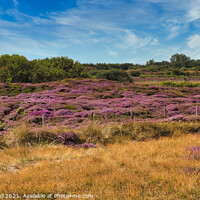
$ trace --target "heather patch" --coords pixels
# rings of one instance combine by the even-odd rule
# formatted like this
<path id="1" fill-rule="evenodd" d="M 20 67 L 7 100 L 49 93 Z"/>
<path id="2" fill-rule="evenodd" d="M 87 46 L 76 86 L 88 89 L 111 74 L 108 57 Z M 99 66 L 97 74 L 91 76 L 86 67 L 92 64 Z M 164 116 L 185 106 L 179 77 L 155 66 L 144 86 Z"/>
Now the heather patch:
<path id="1" fill-rule="evenodd" d="M 33 116 L 40 116 L 45 115 L 45 116 L 47 119 L 53 117 L 53 112 L 51 111 L 45 110 L 40 111 L 32 112 L 28 115 Z"/>
<path id="2" fill-rule="evenodd" d="M 55 124 L 70 125 L 76 127 L 88 122 L 92 119 L 97 120 L 103 120 L 104 123 L 119 122 L 127 121 L 131 117 L 130 112 L 134 111 L 134 121 L 148 120 L 155 121 L 168 121 L 181 120 L 192 121 L 199 120 L 199 116 L 196 111 L 196 106 L 200 106 L 200 99 L 199 97 L 200 89 L 196 87 L 189 88 L 185 87 L 184 89 L 180 87 L 175 88 L 164 86 L 154 86 L 136 85 L 132 83 L 128 83 L 124 84 L 117 82 L 102 79 L 98 80 L 71 80 L 68 84 L 55 82 L 42 84 L 1 84 L 2 88 L 7 91 L 6 95 L 0 97 L 0 121 L 5 124 L 7 128 L 11 128 L 14 124 L 16 125 L 26 121 L 33 125 L 38 127 L 42 125 L 42 115 L 45 115 L 45 123 L 49 125 L 57 125 Z M 12 88 L 13 91 L 20 90 L 19 94 L 15 96 L 9 95 L 9 88 Z M 27 93 L 20 93 L 26 89 Z M 36 91 L 41 89 L 41 91 L 36 92 Z M 93 112 L 93 119 L 91 116 Z"/>
<path id="3" fill-rule="evenodd" d="M 64 130 L 60 129 L 61 130 L 50 128 L 43 128 L 37 129 L 28 127 L 27 125 L 23 124 L 24 125 L 20 126 L 14 128 L 5 134 L 4 135 L 0 135 L 0 148 L 6 148 L 4 147 L 10 148 L 10 147 L 27 145 L 29 146 L 41 144 L 61 144 L 70 147 L 92 148 L 96 147 L 96 145 L 92 143 L 87 143 L 85 139 L 80 139 L 79 135 L 73 132 L 68 132 L 70 131 L 61 132 Z"/>
<path id="4" fill-rule="evenodd" d="M 39 84 L 23 83 L 3 83 L 5 84 L 0 84 L 0 94 L 1 98 L 5 96 L 14 96 L 25 93 L 29 93 L 38 92 L 51 89 L 54 88 L 46 84 Z"/>
<path id="5" fill-rule="evenodd" d="M 97 146 L 95 144 L 91 143 L 83 143 L 83 142 L 79 137 L 78 135 L 72 132 L 64 132 L 66 133 L 61 133 L 57 134 L 58 140 L 60 143 L 69 147 L 73 147 L 88 148 L 96 148 Z"/>

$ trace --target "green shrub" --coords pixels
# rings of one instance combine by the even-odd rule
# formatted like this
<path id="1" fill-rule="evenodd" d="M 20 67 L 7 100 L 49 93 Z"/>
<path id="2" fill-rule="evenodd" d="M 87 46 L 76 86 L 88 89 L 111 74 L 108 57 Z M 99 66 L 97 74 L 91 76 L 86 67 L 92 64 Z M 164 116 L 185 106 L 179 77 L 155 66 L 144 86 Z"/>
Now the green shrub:
<path id="1" fill-rule="evenodd" d="M 9 147 L 25 145 L 42 144 L 49 144 L 55 142 L 56 140 L 55 134 L 50 130 L 44 128 L 37 131 L 33 131 L 30 126 L 29 128 L 26 124 L 23 124 L 23 125 L 15 127 L 10 131 L 6 134 L 4 135 L 0 142 L 3 141 L 4 146 Z"/>
<path id="2" fill-rule="evenodd" d="M 131 76 L 136 77 L 140 76 L 141 74 L 141 72 L 137 71 L 131 71 L 130 74 Z"/>
<path id="3" fill-rule="evenodd" d="M 19 107 L 16 112 L 16 114 L 20 114 L 25 111 L 24 110 L 22 107 Z"/>
<path id="4" fill-rule="evenodd" d="M 178 76 L 182 75 L 186 75 L 186 74 L 178 69 L 174 69 L 171 71 L 171 75 Z"/>
<path id="5" fill-rule="evenodd" d="M 101 72 L 98 70 L 91 70 L 87 73 L 90 74 L 88 75 L 95 76 Z"/>
<path id="6" fill-rule="evenodd" d="M 161 82 L 161 86 L 176 87 L 200 87 L 200 83 L 193 83 L 185 81 L 183 82 L 178 83 L 171 81 L 163 81 L 165 82 Z"/>
<path id="7" fill-rule="evenodd" d="M 36 90 L 35 86 L 26 86 L 25 89 L 22 90 L 23 93 L 30 93 L 34 92 L 35 88 Z"/>
<path id="8" fill-rule="evenodd" d="M 66 105 L 65 108 L 71 110 L 76 110 L 76 107 L 72 105 Z"/>
<path id="9" fill-rule="evenodd" d="M 102 72 L 98 74 L 97 73 L 97 78 L 107 79 L 109 80 L 123 82 L 133 82 L 133 80 L 130 76 L 129 74 L 122 70 L 114 69 L 110 69 L 112 70 L 107 70 Z"/>

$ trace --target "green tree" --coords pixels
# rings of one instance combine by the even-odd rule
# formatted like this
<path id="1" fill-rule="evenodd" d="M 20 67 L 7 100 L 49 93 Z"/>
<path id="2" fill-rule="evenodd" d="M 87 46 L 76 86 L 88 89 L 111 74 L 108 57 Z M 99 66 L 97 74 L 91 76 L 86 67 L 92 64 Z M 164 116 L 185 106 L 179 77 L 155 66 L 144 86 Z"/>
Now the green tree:
<path id="1" fill-rule="evenodd" d="M 190 59 L 191 61 L 190 57 L 187 56 L 183 54 L 175 54 L 171 56 L 170 60 L 171 64 L 177 68 L 186 67 L 188 67 L 190 63 Z"/>
<path id="2" fill-rule="evenodd" d="M 12 79 L 12 82 L 30 82 L 31 69 L 30 68 L 29 61 L 23 56 L 15 55 L 13 55 L 9 57 L 9 59 L 6 64 L 8 70 Z"/>
<path id="3" fill-rule="evenodd" d="M 0 82 L 11 82 L 12 80 L 11 76 L 8 69 L 6 68 L 8 67 L 1 67 L 0 70 Z M 11 81 L 8 81 L 9 80 Z"/>
<path id="4" fill-rule="evenodd" d="M 146 65 L 149 66 L 150 65 L 154 65 L 155 63 L 154 59 L 150 59 L 152 60 L 147 61 Z"/>

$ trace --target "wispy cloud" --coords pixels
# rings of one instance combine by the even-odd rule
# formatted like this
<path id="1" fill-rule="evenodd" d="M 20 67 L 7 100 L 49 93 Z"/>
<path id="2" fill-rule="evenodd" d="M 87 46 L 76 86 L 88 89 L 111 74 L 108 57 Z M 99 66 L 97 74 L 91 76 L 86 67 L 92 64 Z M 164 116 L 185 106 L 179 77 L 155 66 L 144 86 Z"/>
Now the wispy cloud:
<path id="1" fill-rule="evenodd" d="M 19 4 L 17 0 L 13 0 L 14 7 L 17 8 L 18 4 Z"/>
<path id="2" fill-rule="evenodd" d="M 109 49 L 108 50 L 109 55 L 113 56 L 117 56 L 119 54 L 117 52 Z"/>
<path id="3" fill-rule="evenodd" d="M 191 47 L 192 49 L 195 48 L 199 48 L 200 50 L 200 35 L 196 34 L 191 36 L 188 38 L 188 43 L 187 43 L 190 49 Z"/>
<path id="4" fill-rule="evenodd" d="M 158 46 L 156 45 L 160 45 L 158 38 L 153 38 L 151 42 L 149 43 L 154 46 L 154 45 Z"/>
<path id="5" fill-rule="evenodd" d="M 191 0 L 189 4 L 188 9 L 187 15 L 188 21 L 192 21 L 196 20 L 200 18 L 200 0 Z"/>
<path id="6" fill-rule="evenodd" d="M 142 37 L 137 35 L 129 30 L 124 30 L 123 36 L 121 36 L 116 45 L 118 47 L 121 49 L 126 49 L 133 50 L 141 48 L 147 45 L 151 40 L 151 38 L 147 37 Z"/>
<path id="7" fill-rule="evenodd" d="M 19 54 L 28 56 L 30 58 L 37 56 L 37 57 L 50 56 L 49 51 L 46 47 L 39 42 L 35 40 L 28 38 L 25 35 L 24 37 L 16 35 L 12 35 L 2 36 L 0 37 L 4 39 L 0 41 L 0 43 L 1 49 L 5 49 L 3 50 L 7 52 L 5 53 L 14 54 Z"/>
<path id="8" fill-rule="evenodd" d="M 196 25 L 200 16 L 200 0 L 181 0 L 164 0 L 77 0 L 76 5 L 72 8 L 50 12 L 44 12 L 37 15 L 32 15 L 29 13 L 25 13 L 20 10 L 22 1 L 25 5 L 26 1 L 10 0 L 12 7 L 5 9 L 0 9 L 0 14 L 4 15 L 4 18 L 0 19 L 0 45 L 3 45 L 4 51 L 15 52 L 19 52 L 33 56 L 39 54 L 42 56 L 67 54 L 69 56 L 76 56 L 83 60 L 92 57 L 85 54 L 92 55 L 96 61 L 106 59 L 110 59 L 132 60 L 132 58 L 138 60 L 156 56 L 156 58 L 166 56 L 164 52 L 166 48 L 167 55 L 176 51 L 190 51 L 195 49 L 192 47 L 199 43 L 200 36 L 195 33 L 191 32 L 190 25 L 195 21 Z"/>

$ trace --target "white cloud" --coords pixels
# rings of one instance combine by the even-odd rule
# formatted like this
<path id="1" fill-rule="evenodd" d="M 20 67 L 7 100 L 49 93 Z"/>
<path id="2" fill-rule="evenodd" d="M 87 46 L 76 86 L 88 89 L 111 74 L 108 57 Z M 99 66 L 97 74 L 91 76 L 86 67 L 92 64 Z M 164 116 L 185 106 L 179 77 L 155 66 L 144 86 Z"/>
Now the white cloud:
<path id="1" fill-rule="evenodd" d="M 149 43 L 152 45 L 159 45 L 160 44 L 158 38 L 156 38 L 152 39 L 153 40 Z"/>
<path id="2" fill-rule="evenodd" d="M 189 4 L 188 9 L 187 15 L 188 21 L 192 21 L 196 20 L 200 18 L 200 0 L 191 0 Z"/>
<path id="3" fill-rule="evenodd" d="M 151 37 L 145 36 L 147 37 L 141 36 L 139 36 L 133 32 L 129 30 L 124 30 L 124 31 L 120 36 L 115 43 L 112 44 L 114 48 L 118 49 L 118 51 L 126 53 L 126 54 L 131 56 L 135 54 L 139 51 L 146 47 L 150 44 L 151 40 L 152 40 Z"/>
<path id="4" fill-rule="evenodd" d="M 140 41 L 140 39 L 133 33 L 128 33 L 125 38 L 124 41 L 127 46 L 130 46 L 138 44 Z"/>
<path id="5" fill-rule="evenodd" d="M 36 16 L 31 16 L 21 12 L 18 6 L 18 0 L 12 0 L 14 7 L 8 10 L 4 10 L 0 9 L 0 14 L 4 11 L 8 15 L 15 18 L 15 22 L 11 22 L 4 20 L 0 20 L 0 33 L 2 49 L 12 52 L 20 52 L 26 55 L 28 53 L 34 55 L 39 54 L 47 56 L 53 54 L 60 53 L 68 54 L 74 52 L 73 56 L 76 55 L 81 57 L 84 54 L 85 59 L 94 59 L 89 54 L 94 56 L 96 60 L 101 57 L 105 60 L 105 54 L 112 59 L 125 59 L 129 60 L 133 58 L 147 59 L 149 54 L 149 59 L 164 56 L 166 51 L 168 56 L 169 55 L 177 52 L 175 50 L 171 50 L 173 46 L 181 47 L 181 42 L 170 44 L 170 40 L 174 38 L 173 42 L 180 36 L 179 40 L 182 40 L 184 44 L 188 50 L 195 51 L 200 45 L 200 35 L 193 35 L 184 42 L 189 29 L 189 24 L 194 20 L 200 18 L 200 0 L 131 0 L 126 1 L 122 0 L 77 0 L 77 6 L 68 10 L 46 13 Z M 166 44 L 165 48 L 162 44 Z M 23 37 L 26 40 L 23 42 Z"/>
<path id="6" fill-rule="evenodd" d="M 108 50 L 109 55 L 113 56 L 117 56 L 119 54 L 117 52 L 109 49 Z"/>
<path id="7" fill-rule="evenodd" d="M 8 29 L 13 28 L 17 28 L 21 26 L 15 23 L 3 20 L 0 19 L 0 28 L 4 28 Z"/>
<path id="8" fill-rule="evenodd" d="M 181 33 L 181 28 L 183 28 L 179 25 L 171 25 L 173 26 L 169 27 L 169 34 L 168 38 L 171 39 L 177 36 Z"/>
<path id="9" fill-rule="evenodd" d="M 188 43 L 187 43 L 190 49 L 191 47 L 192 49 L 195 48 L 200 48 L 200 35 L 195 34 L 195 35 L 190 36 L 188 39 Z"/>

